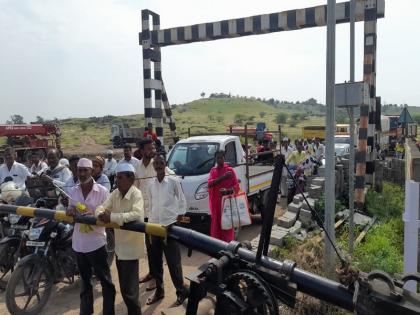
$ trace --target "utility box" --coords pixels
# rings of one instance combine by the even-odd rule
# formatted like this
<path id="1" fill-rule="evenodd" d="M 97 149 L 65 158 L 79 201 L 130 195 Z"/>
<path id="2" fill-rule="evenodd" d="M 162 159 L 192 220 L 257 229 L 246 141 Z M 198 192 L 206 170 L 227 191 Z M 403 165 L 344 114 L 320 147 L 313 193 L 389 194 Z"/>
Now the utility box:
<path id="1" fill-rule="evenodd" d="M 369 87 L 366 82 L 360 81 L 362 82 L 352 82 L 337 84 L 335 86 L 335 105 L 338 107 L 345 107 L 354 106 L 369 105 Z"/>

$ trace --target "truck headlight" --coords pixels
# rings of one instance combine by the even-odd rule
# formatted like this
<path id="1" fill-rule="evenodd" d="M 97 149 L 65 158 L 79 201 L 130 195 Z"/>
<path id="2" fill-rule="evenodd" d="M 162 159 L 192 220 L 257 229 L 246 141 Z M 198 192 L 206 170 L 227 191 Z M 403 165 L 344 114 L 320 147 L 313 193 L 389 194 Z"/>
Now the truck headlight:
<path id="1" fill-rule="evenodd" d="M 208 197 L 208 184 L 207 182 L 200 184 L 195 193 L 195 199 L 198 200 L 204 199 Z"/>

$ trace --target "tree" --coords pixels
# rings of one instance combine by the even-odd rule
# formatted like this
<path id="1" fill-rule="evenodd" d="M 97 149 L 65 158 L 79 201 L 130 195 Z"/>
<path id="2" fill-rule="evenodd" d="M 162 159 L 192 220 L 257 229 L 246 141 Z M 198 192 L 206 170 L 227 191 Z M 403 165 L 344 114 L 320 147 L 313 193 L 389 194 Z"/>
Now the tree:
<path id="1" fill-rule="evenodd" d="M 14 124 L 25 124 L 23 118 L 23 116 L 19 115 L 14 115 L 10 116 L 11 121 L 7 121 L 7 123 Z"/>
<path id="2" fill-rule="evenodd" d="M 203 98 L 205 97 L 205 92 L 201 92 L 200 96 Z"/>
<path id="3" fill-rule="evenodd" d="M 296 127 L 296 126 L 298 122 L 297 120 L 291 119 L 293 120 L 289 121 L 289 126 L 292 127 Z"/>
<path id="4" fill-rule="evenodd" d="M 303 102 L 302 103 L 302 104 L 309 105 L 316 105 L 318 104 L 317 100 L 313 98 L 309 98 L 309 99 Z"/>
<path id="5" fill-rule="evenodd" d="M 234 119 L 234 123 L 238 124 L 242 124 L 247 118 L 245 115 L 241 114 L 235 114 Z"/>
<path id="6" fill-rule="evenodd" d="M 36 116 L 36 122 L 39 123 L 43 123 L 46 121 L 42 118 L 44 117 L 38 116 Z"/>
<path id="7" fill-rule="evenodd" d="M 261 118 L 265 118 L 263 117 L 267 114 L 264 112 L 260 112 L 259 115 Z"/>
<path id="8" fill-rule="evenodd" d="M 297 120 L 295 121 L 299 120 L 300 116 L 300 114 L 298 113 L 293 113 L 291 116 L 292 120 Z"/>
<path id="9" fill-rule="evenodd" d="M 420 114 L 416 114 L 412 115 L 413 120 L 419 125 L 420 125 Z"/>
<path id="10" fill-rule="evenodd" d="M 286 113 L 278 113 L 276 116 L 275 122 L 278 124 L 282 124 L 286 123 L 288 116 Z"/>

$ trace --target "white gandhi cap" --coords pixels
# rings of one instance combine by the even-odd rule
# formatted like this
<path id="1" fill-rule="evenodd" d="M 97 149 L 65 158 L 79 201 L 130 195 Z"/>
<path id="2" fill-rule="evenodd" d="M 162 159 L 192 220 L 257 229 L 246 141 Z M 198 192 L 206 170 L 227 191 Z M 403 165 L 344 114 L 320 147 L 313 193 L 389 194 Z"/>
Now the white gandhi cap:
<path id="1" fill-rule="evenodd" d="M 135 169 L 134 168 L 131 164 L 127 163 L 121 163 L 117 165 L 116 169 L 116 173 L 126 172 L 130 172 L 135 173 Z"/>

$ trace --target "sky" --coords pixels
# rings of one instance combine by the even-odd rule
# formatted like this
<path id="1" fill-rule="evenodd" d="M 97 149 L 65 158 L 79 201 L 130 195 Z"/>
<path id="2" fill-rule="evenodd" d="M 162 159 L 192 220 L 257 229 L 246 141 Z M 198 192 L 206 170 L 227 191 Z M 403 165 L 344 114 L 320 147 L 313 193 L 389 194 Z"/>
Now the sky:
<path id="1" fill-rule="evenodd" d="M 160 14 L 162 28 L 202 23 L 326 4 L 327 0 L 229 0 L 152 0 L 0 0 L 0 123 L 19 113 L 29 122 L 39 115 L 45 118 L 58 118 L 137 114 L 143 112 L 142 53 L 137 39 L 141 28 L 141 9 L 149 9 Z M 166 47 L 162 48 L 162 74 L 170 103 L 177 104 L 188 102 L 200 97 L 200 93 L 224 92 L 236 95 L 299 101 L 313 97 L 321 102 L 325 102 L 326 54 L 326 27 L 300 30 Z M 382 97 L 383 103 L 406 103 L 412 106 L 420 106 L 420 92 L 418 76 L 420 72 L 420 38 L 417 25 L 420 0 L 386 0 L 385 18 L 378 21 L 377 71 L 377 95 Z M 336 42 L 336 83 L 349 80 L 349 24 L 337 25 Z M 356 80 L 362 80 L 363 60 L 363 23 L 356 23 Z"/>

